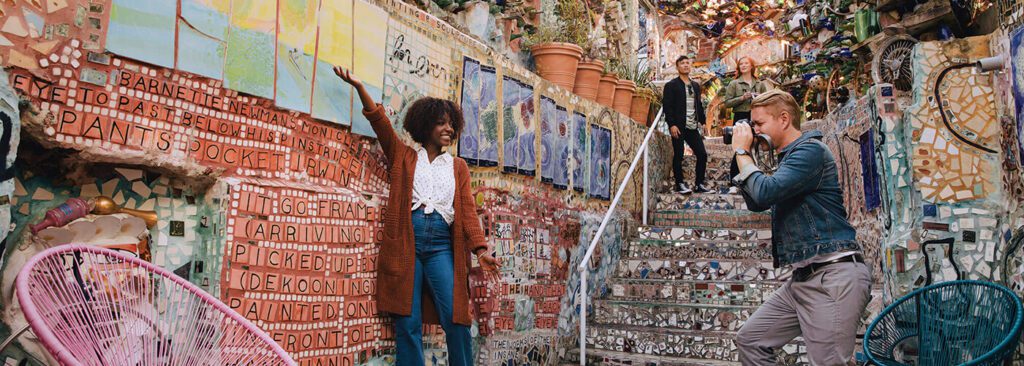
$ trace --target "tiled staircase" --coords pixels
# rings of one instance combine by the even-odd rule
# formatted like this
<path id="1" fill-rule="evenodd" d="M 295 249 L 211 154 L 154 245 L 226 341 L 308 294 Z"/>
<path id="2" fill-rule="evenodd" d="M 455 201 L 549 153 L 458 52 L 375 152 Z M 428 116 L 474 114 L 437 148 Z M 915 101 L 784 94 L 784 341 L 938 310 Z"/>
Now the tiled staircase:
<path id="1" fill-rule="evenodd" d="M 587 365 L 739 365 L 734 339 L 740 326 L 789 274 L 773 269 L 770 251 L 770 218 L 769 214 L 748 212 L 741 196 L 727 194 L 728 164 L 731 154 L 725 146 L 710 140 L 709 183 L 719 192 L 684 196 L 666 193 L 654 198 L 652 225 L 640 228 L 636 236 L 625 246 L 615 275 L 607 284 L 606 295 L 595 299 L 588 320 Z M 798 340 L 779 352 L 780 364 L 799 364 L 804 347 Z M 685 169 L 692 170 L 692 157 L 688 155 Z M 573 353 L 578 362 L 578 350 Z"/>

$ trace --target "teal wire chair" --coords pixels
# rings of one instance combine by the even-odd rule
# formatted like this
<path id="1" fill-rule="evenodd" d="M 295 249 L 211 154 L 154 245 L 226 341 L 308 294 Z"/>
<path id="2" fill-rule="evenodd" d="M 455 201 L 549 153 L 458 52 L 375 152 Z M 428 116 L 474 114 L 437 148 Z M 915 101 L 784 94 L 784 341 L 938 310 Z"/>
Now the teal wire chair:
<path id="1" fill-rule="evenodd" d="M 931 285 L 914 291 L 888 306 L 867 328 L 863 344 L 869 362 L 880 366 L 901 366 L 918 365 L 925 366 L 958 365 L 963 366 L 1002 365 L 1004 360 L 1011 358 L 1019 344 L 1024 314 L 1024 306 L 1018 296 L 1006 287 L 988 282 L 969 280 L 958 280 Z"/>

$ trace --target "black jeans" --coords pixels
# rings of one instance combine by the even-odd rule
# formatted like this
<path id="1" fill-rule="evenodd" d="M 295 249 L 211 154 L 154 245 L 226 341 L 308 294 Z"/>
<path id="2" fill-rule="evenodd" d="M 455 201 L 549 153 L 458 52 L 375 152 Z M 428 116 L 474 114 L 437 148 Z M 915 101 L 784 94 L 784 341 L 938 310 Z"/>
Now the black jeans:
<path id="1" fill-rule="evenodd" d="M 673 138 L 673 174 L 676 185 L 683 183 L 683 179 L 682 164 L 685 150 L 684 143 L 688 144 L 696 157 L 695 185 L 701 185 L 704 183 L 706 168 L 708 157 L 703 141 L 703 137 L 698 130 L 681 128 L 681 138 Z"/>
<path id="2" fill-rule="evenodd" d="M 748 112 L 733 112 L 733 124 L 737 121 L 745 119 L 748 120 L 748 124 L 753 125 L 750 124 L 751 112 L 747 111 Z M 739 170 L 737 162 L 735 156 L 731 159 L 730 168 L 730 180 L 735 177 L 739 174 Z"/>

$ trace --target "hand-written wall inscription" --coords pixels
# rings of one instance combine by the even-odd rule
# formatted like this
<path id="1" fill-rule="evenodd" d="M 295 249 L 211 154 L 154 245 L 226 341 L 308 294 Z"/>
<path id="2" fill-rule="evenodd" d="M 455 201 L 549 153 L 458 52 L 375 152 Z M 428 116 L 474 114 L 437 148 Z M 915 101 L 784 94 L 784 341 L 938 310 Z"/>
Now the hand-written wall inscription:
<path id="1" fill-rule="evenodd" d="M 344 191 L 318 188 L 302 189 L 243 183 L 232 187 L 230 207 L 232 214 L 228 227 L 222 297 L 231 308 L 248 319 L 262 323 L 273 339 L 289 352 L 325 352 L 322 362 L 347 362 L 350 352 L 379 348 L 379 342 L 389 336 L 379 316 L 373 296 L 377 293 L 375 274 L 377 259 L 377 243 L 383 236 L 383 209 L 375 202 Z"/>
<path id="2" fill-rule="evenodd" d="M 11 83 L 23 94 L 41 103 L 41 108 L 52 114 L 46 133 L 65 143 L 81 145 L 110 144 L 113 151 L 150 151 L 177 156 L 185 155 L 200 164 L 226 168 L 231 173 L 276 178 L 290 178 L 315 183 L 381 192 L 386 181 L 386 167 L 370 146 L 376 142 L 353 135 L 345 130 L 313 121 L 306 116 L 273 108 L 270 101 L 236 95 L 208 80 L 193 79 L 182 73 L 164 71 L 160 73 L 123 61 L 121 67 L 109 71 L 113 75 L 106 86 L 80 82 L 71 78 L 43 79 L 21 70 L 11 72 Z"/>

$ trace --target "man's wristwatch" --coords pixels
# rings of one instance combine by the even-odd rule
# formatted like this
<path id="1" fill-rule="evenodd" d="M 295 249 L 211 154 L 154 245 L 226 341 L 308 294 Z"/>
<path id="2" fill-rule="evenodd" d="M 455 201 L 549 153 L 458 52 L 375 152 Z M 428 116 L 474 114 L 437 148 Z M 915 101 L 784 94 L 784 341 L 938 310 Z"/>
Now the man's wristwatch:
<path id="1" fill-rule="evenodd" d="M 735 150 L 735 154 L 738 155 L 748 155 L 749 157 L 750 153 L 748 151 L 742 148 L 740 148 Z"/>

